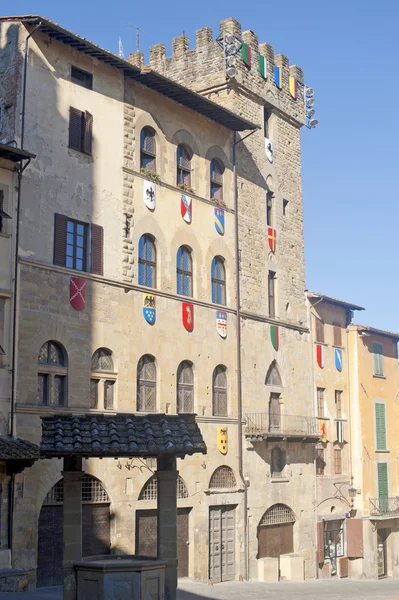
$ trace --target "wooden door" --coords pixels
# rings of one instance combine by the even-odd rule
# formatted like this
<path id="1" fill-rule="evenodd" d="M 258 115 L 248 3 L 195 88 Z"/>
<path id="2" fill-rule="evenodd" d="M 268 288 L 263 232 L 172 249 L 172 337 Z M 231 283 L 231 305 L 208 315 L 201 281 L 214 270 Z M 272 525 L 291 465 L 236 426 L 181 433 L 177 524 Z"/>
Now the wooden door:
<path id="1" fill-rule="evenodd" d="M 285 523 L 281 524 L 258 526 L 258 554 L 257 558 L 270 557 L 278 557 L 283 554 L 292 553 L 293 551 L 293 523 Z"/>
<path id="2" fill-rule="evenodd" d="M 144 511 L 136 511 L 136 553 L 146 556 L 157 557 L 157 510 L 148 510 Z M 178 569 L 178 577 L 188 577 L 189 573 L 189 513 L 191 509 L 177 509 L 177 547 Z"/>
<path id="3" fill-rule="evenodd" d="M 38 534 L 37 581 L 37 587 L 61 585 L 63 580 L 63 506 L 58 504 L 53 506 L 43 506 L 39 515 Z M 110 554 L 110 517 L 108 504 L 88 504 L 82 506 L 82 534 L 83 556 Z"/>
<path id="4" fill-rule="evenodd" d="M 387 569 L 386 562 L 387 564 L 386 555 L 386 539 L 387 537 L 385 528 L 377 531 L 377 555 L 378 573 L 378 577 L 385 577 L 387 573 Z"/>
<path id="5" fill-rule="evenodd" d="M 210 508 L 209 527 L 209 577 L 214 583 L 231 580 L 235 578 L 235 511 L 234 507 L 227 506 Z"/>
<path id="6" fill-rule="evenodd" d="M 280 431 L 281 424 L 280 411 L 280 399 L 279 401 L 280 395 L 273 393 L 270 395 L 269 408 L 269 431 Z"/>

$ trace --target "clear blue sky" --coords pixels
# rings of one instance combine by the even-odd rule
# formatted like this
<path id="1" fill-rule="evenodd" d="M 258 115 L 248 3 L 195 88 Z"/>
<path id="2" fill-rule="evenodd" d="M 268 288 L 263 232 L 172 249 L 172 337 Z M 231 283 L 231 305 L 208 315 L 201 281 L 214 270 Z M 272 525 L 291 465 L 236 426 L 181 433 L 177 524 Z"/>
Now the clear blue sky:
<path id="1" fill-rule="evenodd" d="M 2 6 L 0 12 L 40 14 L 114 52 L 118 52 L 118 37 L 122 38 L 125 55 L 134 49 L 134 33 L 127 24 L 139 25 L 142 29 L 141 46 L 147 63 L 149 45 L 164 41 L 170 56 L 172 38 L 184 31 L 190 38 L 190 48 L 195 42 L 195 30 L 206 25 L 211 26 L 215 35 L 223 18 L 233 16 L 242 23 L 243 30 L 252 29 L 262 41 L 272 44 L 276 53 L 283 53 L 304 69 L 306 83 L 315 89 L 316 115 L 320 123 L 316 130 L 302 132 L 307 288 L 366 306 L 366 312 L 359 314 L 356 321 L 399 332 L 399 284 L 398 261 L 399 217 L 398 171 L 399 117 L 398 35 L 399 5 L 398 0 L 324 0 L 256 2 L 202 0 L 186 3 L 162 0 L 131 2 L 124 0 L 69 0 L 65 2 L 50 0 L 15 0 Z"/>

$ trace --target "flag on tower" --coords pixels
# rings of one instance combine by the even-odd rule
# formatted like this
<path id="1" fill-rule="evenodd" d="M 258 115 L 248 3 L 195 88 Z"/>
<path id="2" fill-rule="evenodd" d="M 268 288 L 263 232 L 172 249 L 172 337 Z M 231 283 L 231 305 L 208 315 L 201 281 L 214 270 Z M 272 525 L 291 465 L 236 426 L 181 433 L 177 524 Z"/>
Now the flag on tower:
<path id="1" fill-rule="evenodd" d="M 119 38 L 119 57 L 123 59 L 124 59 L 124 52 L 121 38 Z"/>

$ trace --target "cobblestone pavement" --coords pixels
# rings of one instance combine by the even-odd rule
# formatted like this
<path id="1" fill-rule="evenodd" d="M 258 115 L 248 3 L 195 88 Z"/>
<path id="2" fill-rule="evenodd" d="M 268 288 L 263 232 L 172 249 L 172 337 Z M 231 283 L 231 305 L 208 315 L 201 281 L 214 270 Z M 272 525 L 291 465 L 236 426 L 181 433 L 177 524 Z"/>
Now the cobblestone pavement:
<path id="1" fill-rule="evenodd" d="M 190 580 L 184 580 L 180 582 L 177 600 L 315 600 L 375 600 L 399 600 L 399 580 L 385 579 L 380 581 L 372 580 L 342 580 L 312 581 L 301 583 L 281 582 L 277 584 L 266 584 L 254 582 L 232 582 L 213 585 L 209 585 Z M 62 600 L 62 588 L 44 588 L 23 593 L 0 593 L 0 600 Z"/>

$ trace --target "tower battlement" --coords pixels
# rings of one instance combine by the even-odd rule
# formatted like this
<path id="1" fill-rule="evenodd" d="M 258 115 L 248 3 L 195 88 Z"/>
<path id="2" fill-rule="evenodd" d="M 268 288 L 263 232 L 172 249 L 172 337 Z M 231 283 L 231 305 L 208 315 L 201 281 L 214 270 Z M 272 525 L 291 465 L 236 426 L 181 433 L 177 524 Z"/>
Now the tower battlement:
<path id="1" fill-rule="evenodd" d="M 237 108 L 227 94 L 223 95 L 223 89 L 241 88 L 241 92 L 248 93 L 256 96 L 266 104 L 278 109 L 301 125 L 305 123 L 305 113 L 303 96 L 304 80 L 303 70 L 298 65 L 289 65 L 289 59 L 283 54 L 275 54 L 272 46 L 266 42 L 259 43 L 258 37 L 252 30 L 242 31 L 241 25 L 235 18 L 228 18 L 221 21 L 218 37 L 233 34 L 239 48 L 238 40 L 242 41 L 242 46 L 235 56 L 234 60 L 235 76 L 230 78 L 226 72 L 226 56 L 223 48 L 213 37 L 212 28 L 206 26 L 196 31 L 196 47 L 189 50 L 189 37 L 183 34 L 172 39 L 172 56 L 166 56 L 166 45 L 160 42 L 150 47 L 149 66 L 153 69 L 198 92 L 203 94 L 237 112 Z M 140 67 L 145 62 L 142 53 L 134 53 L 129 56 L 129 61 Z M 239 111 L 243 116 L 245 111 Z"/>

